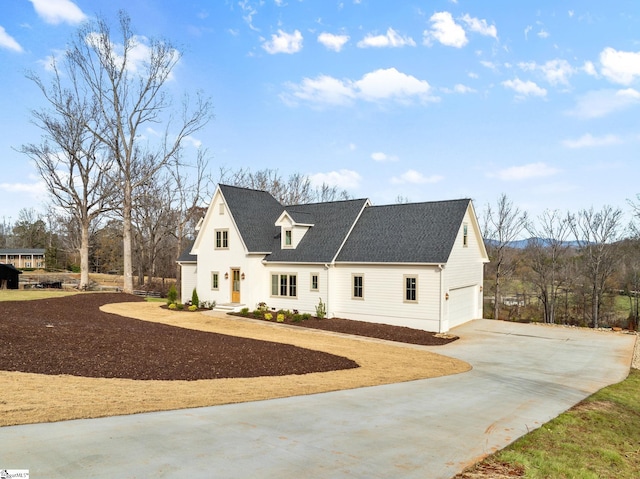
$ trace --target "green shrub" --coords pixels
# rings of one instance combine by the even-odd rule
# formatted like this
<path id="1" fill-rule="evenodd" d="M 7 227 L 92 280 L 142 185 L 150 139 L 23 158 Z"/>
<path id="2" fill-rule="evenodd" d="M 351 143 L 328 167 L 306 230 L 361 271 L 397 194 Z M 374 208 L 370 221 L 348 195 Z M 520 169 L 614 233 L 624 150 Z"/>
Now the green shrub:
<path id="1" fill-rule="evenodd" d="M 248 316 L 249 312 L 249 308 L 245 307 L 240 310 L 240 315 L 245 317 Z"/>
<path id="2" fill-rule="evenodd" d="M 264 314 L 261 310 L 257 309 L 253 311 L 252 314 L 254 318 L 263 318 Z"/>
<path id="3" fill-rule="evenodd" d="M 167 293 L 167 304 L 169 305 L 174 304 L 177 302 L 177 298 L 178 294 L 176 289 L 175 284 L 172 284 Z"/>
<path id="4" fill-rule="evenodd" d="M 311 318 L 311 314 L 309 313 L 304 313 L 301 316 L 303 321 L 304 320 L 309 320 Z"/>
<path id="5" fill-rule="evenodd" d="M 176 309 L 179 310 L 183 310 L 184 308 L 184 304 L 180 303 L 173 303 L 176 305 Z"/>
<path id="6" fill-rule="evenodd" d="M 190 305 L 188 308 L 189 311 L 194 312 L 198 310 L 198 307 L 195 305 Z"/>
<path id="7" fill-rule="evenodd" d="M 294 313 L 292 317 L 292 321 L 298 323 L 296 322 L 301 322 L 303 317 L 302 316 L 301 314 L 296 314 Z"/>
<path id="8" fill-rule="evenodd" d="M 323 319 L 326 315 L 326 307 L 325 303 L 323 303 L 321 298 L 320 297 L 319 304 L 315 307 L 316 313 L 316 317 L 319 319 Z"/>
<path id="9" fill-rule="evenodd" d="M 196 306 L 196 309 L 200 304 L 196 288 L 194 288 L 192 292 L 191 303 L 191 304 Z"/>
<path id="10" fill-rule="evenodd" d="M 172 303 L 168 305 L 168 309 L 172 310 L 176 310 L 177 308 L 177 307 L 176 303 Z"/>

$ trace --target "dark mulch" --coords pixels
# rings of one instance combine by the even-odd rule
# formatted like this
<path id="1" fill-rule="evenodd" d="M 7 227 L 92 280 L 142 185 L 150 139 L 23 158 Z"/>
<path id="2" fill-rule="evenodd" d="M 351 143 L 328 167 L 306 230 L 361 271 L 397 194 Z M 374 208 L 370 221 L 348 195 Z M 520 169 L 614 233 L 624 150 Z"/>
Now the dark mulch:
<path id="1" fill-rule="evenodd" d="M 338 318 L 327 318 L 319 319 L 314 317 L 296 322 L 286 318 L 283 323 L 279 323 L 275 320 L 276 315 L 275 311 L 272 315 L 274 319 L 268 321 L 277 324 L 285 324 L 309 328 L 355 335 L 418 345 L 435 346 L 447 344 L 459 338 L 453 335 L 439 335 L 435 333 L 412 328 Z M 250 312 L 247 318 L 257 319 L 267 321 L 262 317 L 255 318 Z M 242 316 L 238 313 L 233 313 L 234 316 Z"/>
<path id="2" fill-rule="evenodd" d="M 98 308 L 106 303 L 143 301 L 138 297 L 121 293 L 101 293 L 97 294 L 82 294 L 59 298 L 30 301 L 0 302 L 0 370 L 43 374 L 145 380 L 189 380 L 291 375 L 356 368 L 358 363 L 346 358 L 284 344 L 242 338 L 193 330 L 127 318 L 101 312 Z"/>

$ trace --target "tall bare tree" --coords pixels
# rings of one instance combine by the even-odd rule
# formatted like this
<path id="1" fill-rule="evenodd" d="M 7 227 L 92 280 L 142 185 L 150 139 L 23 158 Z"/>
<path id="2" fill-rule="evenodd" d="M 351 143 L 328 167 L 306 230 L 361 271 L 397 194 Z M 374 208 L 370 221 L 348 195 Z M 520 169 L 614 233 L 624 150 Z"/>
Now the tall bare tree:
<path id="1" fill-rule="evenodd" d="M 220 168 L 220 182 L 236 186 L 267 191 L 282 204 L 286 205 L 305 204 L 317 202 L 324 202 L 349 199 L 351 195 L 345 190 L 341 190 L 336 186 L 331 186 L 324 183 L 319 186 L 314 187 L 311 180 L 308 176 L 296 172 L 286 179 L 276 170 L 266 168 L 255 172 L 243 168 L 233 171 Z"/>
<path id="2" fill-rule="evenodd" d="M 570 226 L 580 249 L 580 253 L 584 268 L 586 278 L 591 292 L 592 326 L 596 329 L 599 325 L 599 313 L 607 281 L 615 271 L 616 263 L 616 253 L 613 243 L 620 239 L 620 231 L 622 216 L 622 211 L 609 206 L 604 206 L 600 211 L 596 211 L 592 208 L 579 211 L 577 215 L 570 216 Z"/>
<path id="3" fill-rule="evenodd" d="M 202 128 L 211 118 L 211 105 L 209 100 L 197 94 L 195 102 L 191 105 L 188 95 L 184 98 L 180 114 L 173 117 L 171 99 L 167 92 L 166 85 L 182 55 L 169 41 L 155 40 L 147 41 L 133 32 L 130 19 L 124 11 L 119 11 L 117 32 L 113 35 L 109 24 L 102 16 L 86 24 L 78 30 L 67 51 L 67 57 L 74 74 L 96 102 L 98 115 L 86 125 L 108 151 L 114 161 L 118 173 L 116 177 L 122 196 L 124 287 L 125 292 L 133 292 L 132 238 L 132 210 L 135 190 L 149 181 L 178 154 L 185 139 Z M 142 140 L 148 133 L 146 129 L 165 123 L 157 144 Z"/>
<path id="4" fill-rule="evenodd" d="M 569 244 L 567 240 L 571 232 L 569 219 L 567 215 L 562 214 L 557 210 L 545 210 L 537 219 L 536 223 L 528 222 L 526 228 L 532 236 L 528 243 L 527 249 L 532 275 L 532 281 L 538 290 L 544 309 L 544 319 L 546 323 L 556 323 L 556 306 L 561 289 L 566 286 L 567 277 L 565 268 L 568 258 Z"/>
<path id="5" fill-rule="evenodd" d="M 113 183 L 109 179 L 109 173 L 113 163 L 113 156 L 106 154 L 95 134 L 87 126 L 90 122 L 95 124 L 94 131 L 99 128 L 97 104 L 94 97 L 79 83 L 69 62 L 65 62 L 67 74 L 61 73 L 55 61 L 51 66 L 54 74 L 51 86 L 47 86 L 42 79 L 32 72 L 27 75 L 39 88 L 47 101 L 48 107 L 32 111 L 32 120 L 43 132 L 43 141 L 39 144 L 22 145 L 21 151 L 33 160 L 55 206 L 59 207 L 74 218 L 80 229 L 80 243 L 78 247 L 81 274 L 80 287 L 84 289 L 89 286 L 89 234 L 92 222 L 100 215 L 109 209 L 115 190 Z"/>
<path id="6" fill-rule="evenodd" d="M 514 206 L 512 201 L 504 193 L 499 196 L 495 209 L 487 203 L 483 217 L 483 234 L 494 273 L 494 319 L 499 319 L 501 286 L 503 279 L 510 276 L 513 272 L 516 264 L 510 255 L 510 243 L 519 237 L 526 224 L 527 216 L 518 207 Z"/>

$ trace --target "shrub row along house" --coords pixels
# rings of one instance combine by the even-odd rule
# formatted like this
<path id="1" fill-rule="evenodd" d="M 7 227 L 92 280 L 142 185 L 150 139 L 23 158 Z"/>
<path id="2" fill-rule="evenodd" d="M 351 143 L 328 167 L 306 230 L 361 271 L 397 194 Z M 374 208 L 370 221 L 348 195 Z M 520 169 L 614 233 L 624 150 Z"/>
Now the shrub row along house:
<path id="1" fill-rule="evenodd" d="M 315 314 L 319 301 L 324 303 L 328 317 L 338 317 L 405 326 L 437 332 L 443 332 L 482 315 L 483 266 L 488 259 L 473 206 L 470 199 L 433 202 L 373 206 L 368 199 L 362 199 L 288 206 L 283 206 L 267 192 L 219 184 L 204 218 L 199 223 L 196 241 L 179 259 L 182 275 L 182 298 L 190 298 L 193 288 L 197 289 L 200 300 L 212 301 L 236 310 L 245 307 L 254 310 L 261 301 L 271 307 Z"/>

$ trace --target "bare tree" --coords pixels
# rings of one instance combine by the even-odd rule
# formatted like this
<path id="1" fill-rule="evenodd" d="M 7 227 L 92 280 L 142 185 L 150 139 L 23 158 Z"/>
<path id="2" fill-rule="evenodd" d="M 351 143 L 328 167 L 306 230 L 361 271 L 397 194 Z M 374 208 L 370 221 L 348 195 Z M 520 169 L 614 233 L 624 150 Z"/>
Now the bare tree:
<path id="1" fill-rule="evenodd" d="M 180 150 L 184 139 L 201 129 L 211 118 L 211 102 L 198 94 L 194 105 L 190 105 L 189 98 L 185 96 L 179 118 L 171 116 L 171 102 L 165 87 L 181 57 L 181 53 L 168 41 L 152 40 L 146 45 L 144 39 L 133 33 L 129 16 L 120 10 L 117 37 L 113 37 L 108 21 L 101 17 L 81 27 L 70 44 L 67 55 L 73 73 L 96 102 L 98 115 L 86 125 L 108 151 L 115 163 L 118 184 L 122 194 L 124 291 L 133 292 L 132 243 L 132 210 L 135 190 L 152 179 L 157 172 L 174 159 Z M 141 140 L 147 132 L 146 128 L 156 127 L 161 123 L 165 124 L 158 144 L 145 143 Z"/>
<path id="2" fill-rule="evenodd" d="M 203 204 L 210 195 L 210 187 L 213 181 L 208 173 L 208 161 L 206 149 L 199 148 L 195 167 L 183 164 L 179 157 L 171 173 L 174 185 L 175 198 L 173 200 L 173 208 L 175 216 L 176 256 L 177 259 L 187 246 L 188 226 L 195 219 L 196 224 L 199 218 L 192 218 L 194 215 L 199 216 L 202 212 Z M 176 264 L 176 287 L 180 291 L 181 279 L 181 267 Z"/>
<path id="3" fill-rule="evenodd" d="M 311 180 L 308 176 L 297 173 L 291 175 L 285 180 L 277 170 L 266 169 L 253 172 L 249 169 L 241 169 L 232 171 L 220 168 L 220 183 L 225 183 L 235 186 L 267 191 L 282 204 L 287 205 L 303 204 L 341 200 L 346 200 L 351 197 L 346 190 L 341 190 L 336 186 L 331 186 L 324 183 L 319 186 L 314 187 Z"/>
<path id="4" fill-rule="evenodd" d="M 567 239 L 571 231 L 569 217 L 562 214 L 557 210 L 545 210 L 537 219 L 536 224 L 528 223 L 526 228 L 532 236 L 527 247 L 532 275 L 532 281 L 538 290 L 544 310 L 544 321 L 551 324 L 556 322 L 556 308 L 560 290 L 566 286 L 567 275 L 564 270 L 568 255 L 569 245 Z"/>
<path id="5" fill-rule="evenodd" d="M 483 226 L 483 232 L 490 260 L 494 269 L 494 319 L 499 319 L 500 289 L 502 281 L 513 273 L 516 264 L 509 255 L 510 249 L 510 243 L 518 237 L 524 228 L 527 220 L 526 213 L 522 213 L 503 192 L 498 198 L 495 209 L 489 204 L 485 207 Z"/>
<path id="6" fill-rule="evenodd" d="M 592 324 L 595 329 L 599 326 L 599 313 L 607 281 L 615 271 L 616 261 L 616 256 L 613 243 L 620 239 L 619 232 L 623 212 L 610 206 L 604 206 L 601 211 L 596 211 L 592 208 L 579 211 L 577 215 L 570 216 L 570 226 L 580 249 L 580 253 L 585 273 L 591 292 Z"/>
<path id="7" fill-rule="evenodd" d="M 80 242 L 78 249 L 80 260 L 80 287 L 84 289 L 89 286 L 89 232 L 92 222 L 109 208 L 115 189 L 108 176 L 113 163 L 112 157 L 100 149 L 101 145 L 96 135 L 86 126 L 90 123 L 96 123 L 97 107 L 95 101 L 78 82 L 72 67 L 68 75 L 61 74 L 57 65 L 52 63 L 54 75 L 51 86 L 47 87 L 41 79 L 32 72 L 26 76 L 39 87 L 50 107 L 32 111 L 32 120 L 43 132 L 44 139 L 42 143 L 22 145 L 21 151 L 33 160 L 46 186 L 54 205 L 61 208 L 75 219 L 80 229 Z M 69 84 L 65 86 L 63 78 L 68 79 Z"/>

